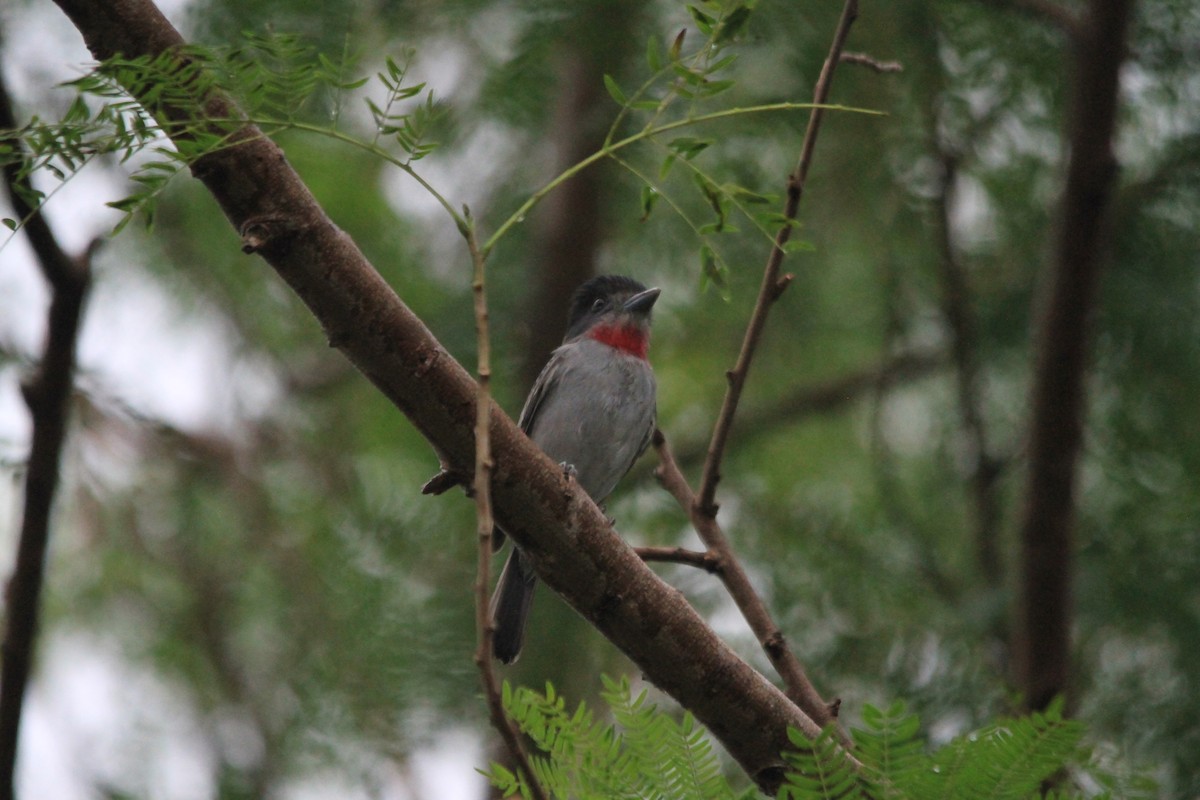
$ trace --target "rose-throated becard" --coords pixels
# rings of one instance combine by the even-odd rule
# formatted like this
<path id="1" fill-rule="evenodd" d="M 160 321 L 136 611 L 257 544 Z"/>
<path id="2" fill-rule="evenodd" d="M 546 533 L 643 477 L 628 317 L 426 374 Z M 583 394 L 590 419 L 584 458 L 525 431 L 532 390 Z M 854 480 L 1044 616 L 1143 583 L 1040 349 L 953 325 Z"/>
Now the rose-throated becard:
<path id="1" fill-rule="evenodd" d="M 647 356 L 652 308 L 659 295 L 659 288 L 646 289 L 641 283 L 624 276 L 598 276 L 580 286 L 572 300 L 564 343 L 554 351 L 530 392 L 517 424 L 550 457 L 564 465 L 594 501 L 601 504 L 648 446 L 656 423 L 656 384 Z M 494 626 L 493 653 L 501 662 L 512 663 L 519 656 L 536 583 L 534 570 L 515 546 L 503 569 L 489 608 Z M 497 529 L 494 541 L 496 548 L 503 544 L 504 534 Z"/>

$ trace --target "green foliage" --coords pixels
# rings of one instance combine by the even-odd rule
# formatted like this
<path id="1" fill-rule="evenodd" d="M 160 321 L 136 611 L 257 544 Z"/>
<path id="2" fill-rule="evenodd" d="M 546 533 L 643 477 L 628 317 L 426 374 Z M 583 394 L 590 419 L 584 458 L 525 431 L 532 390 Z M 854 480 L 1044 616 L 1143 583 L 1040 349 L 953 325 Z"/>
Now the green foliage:
<path id="1" fill-rule="evenodd" d="M 1081 744 L 1084 724 L 1062 717 L 1061 704 L 1027 717 L 1000 720 L 929 751 L 918 720 L 899 700 L 885 710 L 864 706 L 864 726 L 853 731 L 854 751 L 845 751 L 831 727 L 813 741 L 792 728 L 788 735 L 795 748 L 783 754 L 787 769 L 779 800 L 846 800 L 850 798 L 976 800 L 1016 800 L 1037 796 L 1049 780 L 1059 785 L 1048 797 L 1092 797 L 1081 781 L 1064 778 L 1064 770 L 1087 777 L 1087 786 L 1114 786 L 1119 782 Z M 564 698 L 548 683 L 544 693 L 504 685 L 505 710 L 542 753 L 533 757 L 533 770 L 552 798 L 669 798 L 673 800 L 745 798 L 756 796 L 753 789 L 738 793 L 727 780 L 704 732 L 688 712 L 676 717 L 648 702 L 645 690 L 634 698 L 627 679 L 616 681 L 606 678 L 603 696 L 613 722 L 600 721 L 585 703 L 568 713 Z M 520 776 L 496 763 L 484 774 L 504 794 L 529 796 Z"/>
<path id="2" fill-rule="evenodd" d="M 512 690 L 506 682 L 503 699 L 507 712 L 544 755 L 533 756 L 533 768 L 539 781 L 553 797 L 583 800 L 703 798 L 707 800 L 729 800 L 753 797 L 753 790 L 737 794 L 725 779 L 705 732 L 687 712 L 677 719 L 648 703 L 645 690 L 633 698 L 627 678 L 616 681 L 606 678 L 603 696 L 614 722 L 598 721 L 587 705 L 581 702 L 573 714 L 566 710 L 565 701 L 548 683 L 544 694 L 523 687 Z M 528 795 L 521 778 L 495 763 L 485 774 L 502 793 Z"/>
<path id="3" fill-rule="evenodd" d="M 749 381 L 719 487 L 737 549 L 818 686 L 846 698 L 847 716 L 865 697 L 902 697 L 938 737 L 983 728 L 1009 707 L 1011 565 L 1023 489 L 1031 330 L 1037 287 L 1044 287 L 1062 166 L 1069 60 L 1061 31 L 1033 16 L 983 4 L 905 1 L 864 6 L 848 48 L 888 60 L 905 71 L 884 76 L 847 62 L 834 79 L 834 98 L 887 116 L 827 114 L 786 267 L 796 276 L 776 303 Z M 141 404 L 139 392 L 106 383 L 108 340 L 86 348 L 79 403 L 91 402 L 66 463 L 62 529 L 49 574 L 47 632 L 69 628 L 116 639 L 135 668 L 175 681 L 201 711 L 197 729 L 213 734 L 226 708 L 246 715 L 267 747 L 260 763 L 217 754 L 225 769 L 257 782 L 264 795 L 303 782 L 315 751 L 324 767 L 358 786 L 345 751 L 381 753 L 400 768 L 424 735 L 468 725 L 484 732 L 470 663 L 472 553 L 469 503 L 418 497 L 437 460 L 396 411 L 334 355 L 298 299 L 245 257 L 226 221 L 194 180 L 156 181 L 202 153 L 163 140 L 159 124 L 118 85 L 98 86 L 78 99 L 38 83 L 9 36 L 6 67 L 27 78 L 18 99 L 39 118 L 0 144 L 0 158 L 41 154 L 38 200 L 53 195 L 84 161 L 109 170 L 148 169 L 125 210 L 154 215 L 154 238 L 132 229 L 101 251 L 97 265 L 96 321 L 141 317 L 141 297 L 166 298 L 174 335 L 204 342 L 218 333 L 237 352 L 193 381 L 234 395 L 198 424 Z M 469 360 L 474 345 L 453 231 L 396 205 L 399 163 L 469 186 L 481 232 L 514 220 L 492 255 L 497 392 L 510 414 L 520 408 L 527 331 L 561 312 L 529 305 L 563 263 L 540 243 L 529 187 L 567 182 L 546 175 L 555 109 L 589 85 L 601 98 L 580 117 L 620 118 L 609 149 L 589 163 L 595 181 L 598 268 L 629 272 L 664 289 L 652 352 L 660 389 L 659 418 L 689 476 L 697 475 L 807 115 L 786 110 L 809 97 L 840 3 L 384 2 L 197 1 L 186 14 L 203 30 L 222 4 L 239 15 L 210 39 L 234 43 L 196 53 L 190 90 L 165 65 L 127 64 L 130 79 L 163 77 L 159 96 L 188 101 L 205 81 L 231 92 L 291 162 L 340 225 L 456 358 Z M 1140 5 L 1123 99 L 1120 194 L 1102 283 L 1078 503 L 1074 707 L 1089 728 L 1097 790 L 1114 796 L 1200 797 L 1200 332 L 1194 243 L 1200 206 L 1192 1 L 1148 0 Z M 939 356 L 952 344 L 944 314 L 936 201 L 939 144 L 958 155 L 953 250 L 961 258 L 975 320 L 982 417 L 998 475 L 996 545 L 1003 557 L 1001 581 L 984 580 L 976 557 L 972 446 L 965 434 L 947 357 L 934 370 L 881 373 L 876 385 L 835 384 L 913 347 Z M 535 643 L 511 678 L 560 688 L 596 707 L 594 675 L 628 668 L 595 632 L 544 592 L 533 611 L 551 647 Z M 639 543 L 695 546 L 679 511 L 640 464 L 609 504 L 620 531 Z M 717 581 L 693 571 L 657 566 L 750 659 L 758 644 L 731 621 Z M 266 28 L 307 31 L 320 46 L 254 41 L 238 32 Z M 388 102 L 450 66 L 457 83 L 431 103 L 427 92 Z M 0 389 L 13 397 L 27 359 L 0 352 Z M 415 162 L 389 127 L 442 147 Z M 21 437 L 0 440 L 6 476 L 20 471 Z M 586 71 L 562 70 L 562 53 L 597 54 Z M 406 132 L 406 114 L 451 113 Z M 1163 788 L 1146 787 L 1138 765 L 1152 764 Z M 927 759 L 925 738 L 891 737 Z"/>
<path id="4" fill-rule="evenodd" d="M 415 50 L 407 48 L 399 61 L 388 55 L 376 79 L 385 92 L 381 102 L 367 95 L 362 98 L 375 125 L 369 139 L 339 129 L 344 94 L 367 87 L 368 78 L 347 78 L 354 61 L 347 52 L 337 62 L 293 34 L 246 34 L 241 44 L 230 47 L 190 47 L 153 57 L 108 59 L 86 76 L 65 84 L 78 93 L 69 113 L 58 123 L 31 122 L 0 150 L 0 158 L 17 153 L 16 143 L 23 141 L 33 154 L 24 172 L 47 170 L 62 182 L 97 155 L 116 154 L 124 162 L 149 149 L 153 157 L 139 162 L 130 177 L 134 191 L 108 205 L 125 213 L 113 232 L 120 232 L 139 212 L 151 223 L 155 201 L 177 173 L 232 142 L 243 123 L 257 124 L 268 136 L 295 130 L 322 135 L 364 150 L 410 174 L 443 205 L 460 231 L 467 229 L 456 206 L 414 172 L 413 165 L 439 147 L 429 136 L 444 112 L 424 84 L 407 81 Z M 769 244 L 780 226 L 795 224 L 771 208 L 774 198 L 734 182 L 722 181 L 698 164 L 698 157 L 716 142 L 712 137 L 675 136 L 664 143 L 659 138 L 680 128 L 756 113 L 808 108 L 801 104 L 785 103 L 701 113 L 702 104 L 734 88 L 734 80 L 724 77 L 737 58 L 724 52 L 748 22 L 753 4 L 709 2 L 687 8 L 705 40 L 692 54 L 682 55 L 683 32 L 673 42 L 665 62 L 652 39 L 646 56 L 653 75 L 629 95 L 610 74 L 602 77 L 609 94 L 620 106 L 601 150 L 550 181 L 498 227 L 481 248 L 484 256 L 543 196 L 595 160 L 609 156 L 641 180 L 643 219 L 648 218 L 658 197 L 667 196 L 666 181 L 676 164 L 685 164 L 691 183 L 714 219 L 702 223 L 678 200 L 667 197 L 670 207 L 683 218 L 700 242 L 701 286 L 715 285 L 726 299 L 729 266 L 711 237 L 739 232 L 729 217 L 736 210 Z M 664 152 L 655 179 L 617 152 L 645 140 Z M 210 101 L 216 92 L 233 99 L 236 117 L 214 116 Z M 310 107 L 325 97 L 332 126 L 307 122 Z M 619 140 L 616 133 L 636 123 L 641 128 Z M 788 244 L 789 251 L 807 246 L 797 240 Z M 46 199 L 40 195 L 29 198 L 35 206 Z M 15 232 L 20 221 L 4 221 Z M 400 149 L 400 157 L 380 141 Z"/>

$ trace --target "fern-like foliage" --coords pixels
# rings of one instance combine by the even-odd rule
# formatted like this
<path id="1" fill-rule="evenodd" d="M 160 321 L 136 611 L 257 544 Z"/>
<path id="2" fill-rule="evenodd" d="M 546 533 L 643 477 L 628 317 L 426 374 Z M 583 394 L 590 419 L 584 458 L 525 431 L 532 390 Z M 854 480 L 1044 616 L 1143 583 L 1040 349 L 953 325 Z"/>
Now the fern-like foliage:
<path id="1" fill-rule="evenodd" d="M 568 712 L 563 698 L 548 684 L 543 694 L 526 688 L 504 687 L 504 706 L 524 734 L 530 737 L 541 752 L 532 759 L 537 778 L 551 797 L 579 800 L 675 800 L 682 797 L 703 800 L 748 800 L 756 794 L 751 790 L 738 794 L 726 779 L 706 734 L 689 713 L 677 719 L 648 702 L 644 691 L 634 698 L 627 680 L 615 681 L 606 678 L 603 696 L 612 716 L 612 722 L 597 721 L 592 711 L 582 702 L 574 712 Z M 484 774 L 504 794 L 529 796 L 520 777 L 496 763 Z"/>
<path id="2" fill-rule="evenodd" d="M 789 729 L 789 739 L 796 748 L 784 755 L 789 770 L 777 796 L 782 800 L 807 800 L 811 798 L 837 798 L 841 800 L 854 800 L 879 796 L 868 771 L 860 774 L 845 750 L 841 747 L 833 728 L 828 728 L 814 742 L 795 729 Z"/>
<path id="3" fill-rule="evenodd" d="M 777 796 L 782 800 L 999 800 L 1042 797 L 1042 787 L 1055 778 L 1057 785 L 1044 798 L 1154 797 L 1153 782 L 1103 762 L 1080 745 L 1084 730 L 1082 723 L 1063 718 L 1061 704 L 1027 717 L 999 720 L 931 751 L 916 716 L 907 712 L 900 701 L 883 710 L 866 705 L 863 713 L 864 727 L 853 731 L 854 749 L 849 753 L 830 729 L 814 741 L 794 730 L 788 732 L 794 749 L 782 755 L 788 772 Z M 543 693 L 504 684 L 504 707 L 540 752 L 532 758 L 535 775 L 551 797 L 578 800 L 745 800 L 758 796 L 754 788 L 738 793 L 723 774 L 707 735 L 689 714 L 670 715 L 648 702 L 645 691 L 633 697 L 628 681 L 605 680 L 603 698 L 610 714 L 602 721 L 582 702 L 572 713 L 550 684 Z M 507 796 L 530 796 L 522 778 L 497 763 L 483 774 Z"/>
<path id="4" fill-rule="evenodd" d="M 1027 717 L 1000 720 L 976 732 L 962 736 L 927 754 L 916 717 L 905 712 L 901 702 L 884 711 L 868 706 L 864 713 L 865 728 L 854 731 L 855 755 L 864 765 L 857 773 L 827 733 L 813 743 L 794 731 L 791 736 L 799 751 L 786 756 L 793 769 L 780 796 L 792 800 L 871 797 L 917 800 L 940 798 L 947 800 L 1012 800 L 1039 796 L 1039 788 L 1079 756 L 1083 724 L 1063 718 L 1060 704 Z"/>

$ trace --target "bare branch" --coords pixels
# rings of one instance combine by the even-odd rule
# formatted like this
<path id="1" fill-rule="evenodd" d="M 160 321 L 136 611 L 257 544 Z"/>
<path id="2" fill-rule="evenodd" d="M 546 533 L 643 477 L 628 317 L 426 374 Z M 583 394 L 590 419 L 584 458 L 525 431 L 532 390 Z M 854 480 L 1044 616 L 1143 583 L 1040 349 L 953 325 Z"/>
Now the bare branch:
<path id="1" fill-rule="evenodd" d="M 799 661 L 788 646 L 781 630 L 775 623 L 766 605 L 755 590 L 715 518 L 702 512 L 686 480 L 680 471 L 664 435 L 657 429 L 652 441 L 661 461 L 656 473 L 660 481 L 689 515 L 695 529 L 708 549 L 704 555 L 715 561 L 715 573 L 719 576 L 787 688 L 788 697 L 822 728 L 834 721 L 833 705 L 826 703 L 812 685 Z M 839 731 L 845 743 L 849 740 Z"/>
<path id="2" fill-rule="evenodd" d="M 811 112 L 797 167 L 788 179 L 784 215 L 787 221 L 778 231 L 764 271 L 759 293 L 735 366 L 727 374 L 729 384 L 722 407 L 717 418 L 704 467 L 697 501 L 702 512 L 713 518 L 716 513 L 715 491 L 720 478 L 721 464 L 741 394 L 771 306 L 791 281 L 791 275 L 779 276 L 787 242 L 791 235 L 806 181 L 834 74 L 850 28 L 857 16 L 857 0 L 846 0 L 830 49 L 815 87 L 813 102 L 816 106 Z"/>
<path id="3" fill-rule="evenodd" d="M 711 552 L 692 551 L 681 547 L 661 547 L 643 546 L 634 548 L 636 553 L 643 561 L 652 562 L 675 563 L 698 568 L 710 573 L 715 573 L 719 571 L 719 561 Z"/>
<path id="4" fill-rule="evenodd" d="M 843 52 L 840 57 L 841 63 L 849 63 L 864 66 L 878 73 L 902 73 L 905 67 L 898 61 L 884 61 L 878 60 L 864 53 L 854 52 Z"/>
<path id="5" fill-rule="evenodd" d="M 490 444 L 490 341 L 486 287 L 486 272 L 484 258 L 480 251 L 473 224 L 468 217 L 467 241 L 474 268 L 473 290 L 478 360 L 475 444 L 474 497 L 476 508 L 478 547 L 478 558 L 475 590 L 477 635 L 478 639 L 475 661 L 480 673 L 491 721 L 499 733 L 535 800 L 549 800 L 532 768 L 519 731 L 504 709 L 500 689 L 494 670 L 492 657 L 494 628 L 489 611 L 489 571 L 493 552 L 492 539 L 495 522 L 492 510 L 490 486 L 493 466 Z"/>
<path id="6" fill-rule="evenodd" d="M 14 160 L 3 166 L 9 196 L 18 217 L 27 220 L 24 228 L 53 295 L 48 314 L 48 333 L 43 357 L 32 378 L 24 385 L 24 398 L 33 420 L 32 440 L 25 481 L 23 518 L 14 571 L 7 588 L 6 625 L 0 661 L 0 798 L 10 800 L 14 794 L 13 782 L 24 697 L 33 659 L 53 502 L 59 481 L 59 467 L 66 429 L 73 378 L 77 337 L 90 283 L 90 269 L 86 258 L 74 259 L 62 249 L 42 215 L 26 203 L 16 187 L 27 180 L 20 175 L 20 164 Z M 16 130 L 15 117 L 6 86 L 0 80 L 0 130 Z"/>

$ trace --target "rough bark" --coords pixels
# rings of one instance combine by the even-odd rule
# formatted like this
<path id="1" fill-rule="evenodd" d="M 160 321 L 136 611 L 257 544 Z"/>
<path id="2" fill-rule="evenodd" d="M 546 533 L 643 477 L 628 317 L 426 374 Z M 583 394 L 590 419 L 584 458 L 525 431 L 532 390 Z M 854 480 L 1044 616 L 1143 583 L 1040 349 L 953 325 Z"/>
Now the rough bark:
<path id="1" fill-rule="evenodd" d="M 492 486 L 495 516 L 529 557 L 540 577 L 634 661 L 646 677 L 695 714 L 764 791 L 774 792 L 782 777 L 780 752 L 788 746 L 785 728 L 790 725 L 815 735 L 815 726 L 779 690 L 727 648 L 678 592 L 652 573 L 611 527 L 602 512 L 494 406 L 490 426 L 495 466 Z M 205 157 L 194 169 L 243 238 L 244 247 L 259 253 L 308 306 L 332 343 L 405 414 L 453 470 L 470 476 L 474 459 L 475 383 L 362 255 L 351 239 L 329 220 L 276 145 L 248 126 L 239 144 Z M 149 0 L 55 0 L 82 33 L 94 56 L 156 54 L 183 43 L 179 35 Z M 223 98 L 211 98 L 207 106 L 209 115 L 228 116 L 231 109 Z"/>

